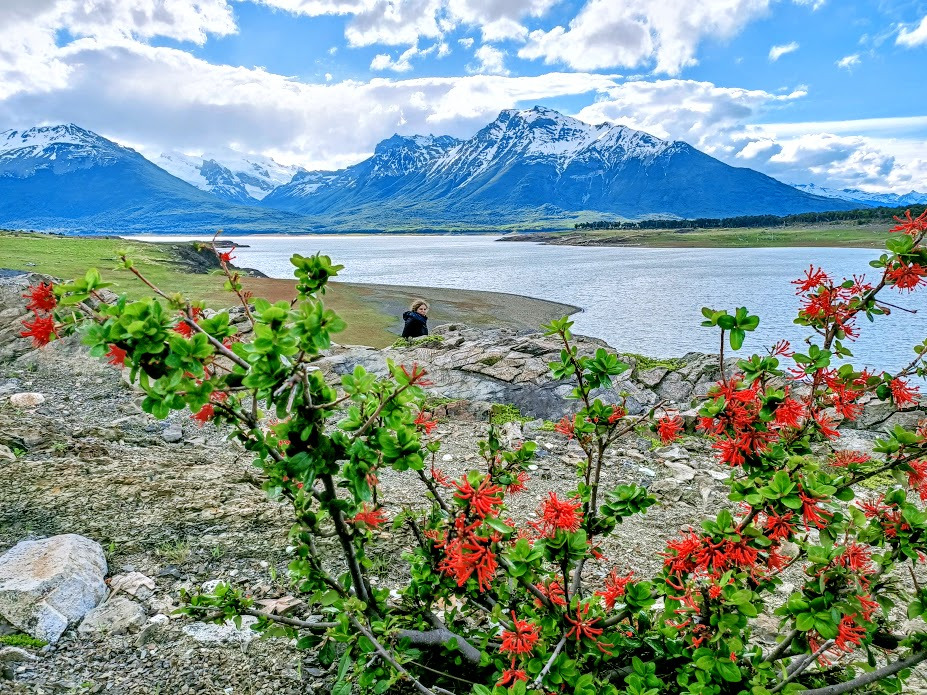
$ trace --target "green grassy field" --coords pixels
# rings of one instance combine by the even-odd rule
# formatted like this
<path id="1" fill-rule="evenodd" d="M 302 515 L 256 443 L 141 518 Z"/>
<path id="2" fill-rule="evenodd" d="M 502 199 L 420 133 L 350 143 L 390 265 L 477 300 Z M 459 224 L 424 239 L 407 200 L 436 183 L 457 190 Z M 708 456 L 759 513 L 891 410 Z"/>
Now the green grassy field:
<path id="1" fill-rule="evenodd" d="M 191 243 L 154 243 L 95 237 L 69 237 L 32 233 L 0 231 L 0 268 L 40 273 L 66 279 L 82 276 L 89 267 L 97 267 L 116 292 L 127 294 L 130 300 L 152 295 L 152 291 L 121 266 L 118 254 L 125 250 L 143 275 L 167 293 L 181 292 L 189 298 L 202 300 L 212 308 L 225 308 L 238 302 L 237 298 L 224 290 L 225 276 L 216 272 L 203 272 L 207 264 L 193 251 Z M 432 305 L 431 325 L 459 322 L 477 326 L 499 326 L 534 329 L 554 319 L 575 311 L 576 307 L 514 295 L 456 289 L 409 287 L 332 282 L 324 299 L 326 306 L 340 314 L 347 324 L 346 330 L 335 337 L 339 343 L 384 347 L 393 344 L 401 327 L 401 315 L 413 298 L 422 297 Z M 293 299 L 295 280 L 247 277 L 242 280 L 245 289 L 272 301 Z"/>
<path id="2" fill-rule="evenodd" d="M 748 247 L 824 247 L 828 246 L 873 248 L 882 247 L 889 234 L 887 225 L 858 225 L 842 223 L 787 227 L 757 228 L 618 230 L 572 230 L 541 235 L 533 234 L 523 235 L 535 240 L 543 240 L 550 244 L 561 245 L 630 246 L 657 247 L 712 247 L 725 248 Z"/>

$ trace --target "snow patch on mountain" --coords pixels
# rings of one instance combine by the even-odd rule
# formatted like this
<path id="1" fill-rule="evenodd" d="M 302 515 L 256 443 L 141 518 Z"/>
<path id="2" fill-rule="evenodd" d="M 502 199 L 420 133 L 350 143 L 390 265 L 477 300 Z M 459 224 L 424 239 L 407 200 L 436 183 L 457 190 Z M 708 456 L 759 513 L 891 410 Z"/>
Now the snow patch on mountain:
<path id="1" fill-rule="evenodd" d="M 27 177 L 42 169 L 51 169 L 57 174 L 93 166 L 108 166 L 126 157 L 138 155 L 134 151 L 73 124 L 35 127 L 24 130 L 9 130 L 0 132 L 0 176 Z"/>
<path id="2" fill-rule="evenodd" d="M 153 162 L 175 176 L 203 190 L 211 192 L 224 199 L 238 202 L 251 203 L 261 200 L 277 187 L 290 182 L 297 173 L 303 170 L 299 167 L 283 165 L 269 157 L 242 153 L 228 148 L 198 156 L 175 151 L 163 152 Z"/>
<path id="3" fill-rule="evenodd" d="M 913 190 L 905 194 L 868 192 L 858 189 L 837 189 L 819 186 L 815 184 L 789 184 L 798 189 L 816 195 L 855 202 L 867 205 L 898 207 L 909 205 L 927 204 L 927 193 L 918 192 Z"/>

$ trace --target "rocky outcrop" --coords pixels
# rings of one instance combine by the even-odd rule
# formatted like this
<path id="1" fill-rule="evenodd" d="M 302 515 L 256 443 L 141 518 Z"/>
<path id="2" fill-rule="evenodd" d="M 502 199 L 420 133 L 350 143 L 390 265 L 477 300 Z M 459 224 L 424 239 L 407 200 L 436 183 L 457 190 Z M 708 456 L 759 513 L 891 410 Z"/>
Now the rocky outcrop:
<path id="1" fill-rule="evenodd" d="M 65 534 L 41 540 L 20 542 L 0 557 L 0 616 L 17 628 L 35 637 L 52 643 L 56 642 L 68 626 L 77 622 L 100 603 L 106 594 L 105 578 L 107 566 L 103 550 L 96 542 L 75 534 Z"/>
<path id="2" fill-rule="evenodd" d="M 518 332 L 510 329 L 477 329 L 458 324 L 449 324 L 435 328 L 431 339 L 418 347 L 377 349 L 354 346 L 337 346 L 318 365 L 339 375 L 350 372 L 357 363 L 375 373 L 386 374 L 386 359 L 406 364 L 417 362 L 426 368 L 434 385 L 430 390 L 440 396 L 469 401 L 513 404 L 527 416 L 555 420 L 569 412 L 573 403 L 565 398 L 574 387 L 569 381 L 556 381 L 550 376 L 549 363 L 560 360 L 561 341 L 543 334 Z M 613 403 L 624 401 L 631 414 L 638 414 L 661 401 L 682 411 L 688 409 L 695 394 L 704 393 L 710 383 L 717 379 L 717 358 L 699 353 L 691 353 L 665 366 L 638 365 L 636 356 L 626 355 L 621 358 L 633 367 L 616 378 L 611 389 L 602 389 L 596 396 Z M 580 355 L 593 355 L 598 348 L 612 349 L 600 339 L 576 335 L 575 342 Z"/>

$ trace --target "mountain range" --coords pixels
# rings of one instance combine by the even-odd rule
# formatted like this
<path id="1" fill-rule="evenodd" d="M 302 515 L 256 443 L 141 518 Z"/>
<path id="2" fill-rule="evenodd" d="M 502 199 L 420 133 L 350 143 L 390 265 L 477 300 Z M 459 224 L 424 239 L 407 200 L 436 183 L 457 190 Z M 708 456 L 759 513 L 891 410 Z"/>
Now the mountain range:
<path id="1" fill-rule="evenodd" d="M 227 150 L 197 157 L 169 151 L 150 161 L 137 152 L 73 124 L 0 132 L 0 227 L 87 233 L 203 233 L 219 228 L 235 232 L 381 231 L 427 229 L 490 229 L 503 227 L 562 228 L 566 222 L 582 219 L 688 218 L 842 210 L 884 204 L 863 191 L 832 191 L 811 186 L 790 186 L 750 169 L 732 167 L 680 141 L 667 141 L 626 127 L 607 124 L 591 125 L 545 107 L 505 111 L 471 138 L 396 135 L 379 143 L 370 159 L 338 171 L 310 171 L 282 165 L 269 158 Z"/>

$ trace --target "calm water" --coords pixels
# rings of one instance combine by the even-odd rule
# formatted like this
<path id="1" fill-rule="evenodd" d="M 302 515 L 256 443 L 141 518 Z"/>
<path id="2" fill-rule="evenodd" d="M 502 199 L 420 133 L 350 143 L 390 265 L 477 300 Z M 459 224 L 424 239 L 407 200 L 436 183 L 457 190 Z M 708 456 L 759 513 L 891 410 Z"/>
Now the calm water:
<path id="1" fill-rule="evenodd" d="M 748 337 L 740 354 L 752 354 L 784 336 L 796 344 L 809 334 L 793 322 L 799 303 L 790 284 L 812 262 L 841 277 L 872 271 L 867 262 L 879 255 L 875 250 L 824 248 L 722 249 L 663 249 L 548 246 L 531 243 L 497 242 L 490 236 L 342 236 L 318 235 L 291 237 L 244 236 L 228 238 L 251 247 L 237 250 L 238 265 L 256 268 L 273 277 L 292 277 L 288 257 L 295 252 L 306 255 L 321 251 L 346 267 L 337 279 L 351 282 L 431 286 L 516 293 L 580 306 L 584 312 L 574 315 L 576 332 L 602 338 L 617 349 L 660 357 L 681 355 L 689 351 L 717 351 L 717 332 L 700 326 L 702 306 L 731 310 L 742 305 L 761 317 L 760 328 Z M 898 311 L 871 324 L 863 318 L 863 335 L 852 347 L 857 358 L 853 363 L 897 370 L 915 357 L 911 347 L 927 337 L 927 295 L 886 291 L 885 300 L 919 311 L 917 316 Z"/>

